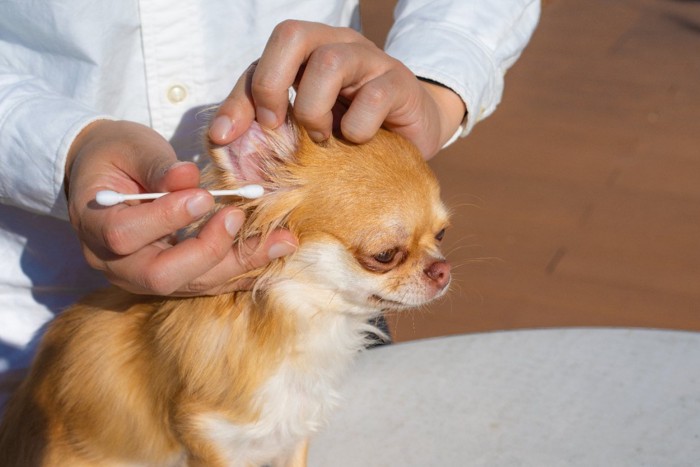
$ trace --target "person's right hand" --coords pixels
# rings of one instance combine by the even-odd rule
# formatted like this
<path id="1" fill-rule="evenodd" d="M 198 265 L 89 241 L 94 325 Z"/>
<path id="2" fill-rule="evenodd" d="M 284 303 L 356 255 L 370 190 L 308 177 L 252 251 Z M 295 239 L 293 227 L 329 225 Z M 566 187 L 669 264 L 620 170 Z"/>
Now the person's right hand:
<path id="1" fill-rule="evenodd" d="M 433 157 L 455 133 L 465 117 L 466 107 L 460 96 L 450 89 L 436 83 L 420 80 L 406 66 L 377 47 L 369 40 L 353 29 L 297 20 L 286 20 L 276 26 L 260 58 L 240 77 L 227 98 L 222 102 L 209 129 L 209 137 L 216 144 L 227 145 L 242 135 L 255 120 L 265 128 L 275 129 L 284 122 L 289 106 L 289 87 L 294 86 L 297 92 L 292 111 L 296 119 L 307 131 L 312 140 L 320 142 L 330 137 L 336 123 L 344 138 L 355 143 L 364 143 L 370 140 L 382 126 L 401 135 L 416 145 L 426 159 Z"/>
<path id="2" fill-rule="evenodd" d="M 211 217 L 196 236 L 173 244 L 172 234 L 207 214 L 215 203 L 209 193 L 199 188 L 199 171 L 193 163 L 178 162 L 170 144 L 152 129 L 139 124 L 123 121 L 99 120 L 85 128 L 71 146 L 66 165 L 66 177 L 69 214 L 82 246 L 84 255 L 91 266 L 102 271 L 112 283 L 134 293 L 178 296 L 217 294 L 249 287 L 248 281 L 231 281 L 232 278 L 294 251 L 297 241 L 287 230 L 274 231 L 261 246 L 253 241 L 241 250 L 232 247 L 234 239 L 244 220 L 243 212 L 233 207 L 224 208 Z M 106 189 L 127 193 L 150 192 L 173 192 L 154 201 L 130 205 L 122 204 L 106 208 L 97 205 L 94 200 L 97 191 Z"/>

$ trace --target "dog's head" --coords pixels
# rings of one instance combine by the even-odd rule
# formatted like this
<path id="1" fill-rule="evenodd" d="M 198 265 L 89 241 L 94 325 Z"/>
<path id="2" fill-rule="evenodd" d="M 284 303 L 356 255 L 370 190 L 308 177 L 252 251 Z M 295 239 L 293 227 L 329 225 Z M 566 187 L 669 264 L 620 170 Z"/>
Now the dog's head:
<path id="1" fill-rule="evenodd" d="M 301 246 L 294 255 L 271 266 L 259 277 L 270 279 L 289 278 L 309 282 L 316 288 L 329 291 L 359 312 L 420 306 L 444 294 L 450 282 L 450 267 L 439 249 L 448 221 L 448 214 L 439 197 L 439 184 L 416 148 L 398 135 L 382 130 L 367 144 L 357 145 L 334 138 L 317 145 L 291 119 L 274 131 L 265 130 L 255 123 L 248 132 L 231 144 L 210 148 L 211 165 L 206 178 L 214 188 L 229 189 L 252 183 L 262 184 L 267 193 L 260 199 L 238 203 L 247 211 L 248 218 L 242 230 L 242 238 L 265 234 L 277 227 L 289 228 L 298 238 Z"/>

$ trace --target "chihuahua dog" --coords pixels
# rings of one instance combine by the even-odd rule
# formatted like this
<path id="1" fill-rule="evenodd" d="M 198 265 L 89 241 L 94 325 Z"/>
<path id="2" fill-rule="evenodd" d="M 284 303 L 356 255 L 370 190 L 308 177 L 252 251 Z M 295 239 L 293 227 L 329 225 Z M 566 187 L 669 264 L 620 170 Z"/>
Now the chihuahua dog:
<path id="1" fill-rule="evenodd" d="M 16 467 L 47 466 L 272 466 L 299 467 L 306 465 L 307 438 L 321 426 L 338 399 L 337 390 L 342 374 L 359 350 L 368 346 L 368 335 L 382 335 L 370 322 L 383 312 L 419 307 L 445 294 L 450 281 L 450 268 L 439 249 L 449 217 L 439 197 L 438 183 L 416 148 L 399 136 L 382 129 L 368 144 L 354 145 L 335 138 L 317 145 L 290 117 L 283 126 L 271 132 L 255 125 L 232 145 L 208 148 L 212 162 L 205 175 L 211 188 L 230 189 L 253 183 L 264 185 L 265 195 L 259 199 L 234 201 L 248 213 L 238 243 L 284 226 L 297 236 L 300 246 L 294 254 L 248 274 L 253 283 L 252 290 L 221 295 L 186 298 L 136 296 L 114 288 L 90 296 L 57 317 L 47 330 L 29 375 L 8 405 L 0 434 L 0 465 Z"/>

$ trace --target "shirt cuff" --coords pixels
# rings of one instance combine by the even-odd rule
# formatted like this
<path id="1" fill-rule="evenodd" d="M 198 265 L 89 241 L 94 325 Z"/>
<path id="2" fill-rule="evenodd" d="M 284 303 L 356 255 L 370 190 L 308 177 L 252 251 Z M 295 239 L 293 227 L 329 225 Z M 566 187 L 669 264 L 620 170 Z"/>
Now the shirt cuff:
<path id="1" fill-rule="evenodd" d="M 489 52 L 478 40 L 467 35 L 460 29 L 451 27 L 447 24 L 428 21 L 416 21 L 402 26 L 399 33 L 390 35 L 387 41 L 386 52 L 406 65 L 416 76 L 438 82 L 453 90 L 464 102 L 467 109 L 467 116 L 462 125 L 448 143 L 452 142 L 458 137 L 467 135 L 477 122 L 491 114 L 500 101 L 503 90 L 503 73 L 495 64 Z"/>
<path id="2" fill-rule="evenodd" d="M 0 145 L 3 149 L 0 159 L 3 169 L 3 175 L 0 179 L 0 194 L 2 202 L 42 214 L 46 214 L 66 220 L 68 216 L 67 202 L 64 191 L 65 165 L 68 152 L 77 135 L 89 124 L 99 119 L 112 119 L 112 117 L 98 114 L 86 107 L 72 100 L 59 96 L 43 94 L 39 96 L 26 97 L 16 102 L 0 122 Z"/>

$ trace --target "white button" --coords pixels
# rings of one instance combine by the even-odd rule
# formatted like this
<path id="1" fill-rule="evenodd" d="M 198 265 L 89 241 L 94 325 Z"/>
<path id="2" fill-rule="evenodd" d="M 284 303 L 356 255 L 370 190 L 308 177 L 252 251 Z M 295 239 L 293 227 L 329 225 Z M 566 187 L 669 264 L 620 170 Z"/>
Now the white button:
<path id="1" fill-rule="evenodd" d="M 177 85 L 173 85 L 169 87 L 167 93 L 167 97 L 170 102 L 174 104 L 181 102 L 187 98 L 187 90 L 185 86 L 178 84 Z"/>

